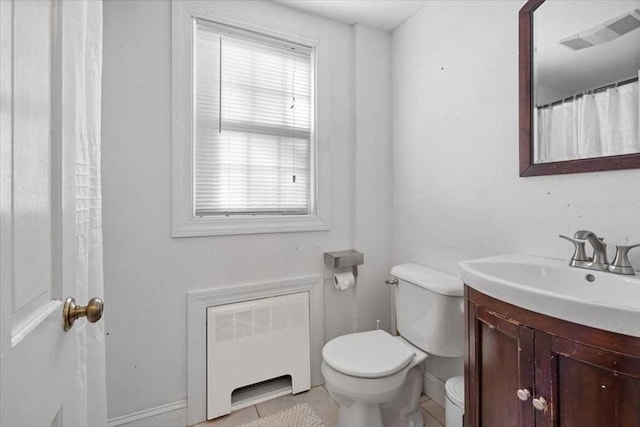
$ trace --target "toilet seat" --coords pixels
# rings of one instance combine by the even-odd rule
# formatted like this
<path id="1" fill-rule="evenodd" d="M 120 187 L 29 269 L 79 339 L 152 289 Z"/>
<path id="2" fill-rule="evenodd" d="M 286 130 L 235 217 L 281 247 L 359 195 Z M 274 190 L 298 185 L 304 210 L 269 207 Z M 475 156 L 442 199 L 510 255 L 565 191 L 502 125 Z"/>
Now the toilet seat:
<path id="1" fill-rule="evenodd" d="M 374 331 L 362 332 L 340 336 L 330 341 L 324 346 L 322 354 L 324 360 L 330 367 L 343 374 L 361 378 L 379 378 L 392 375 L 407 367 L 417 354 L 408 347 L 383 330 L 372 330 Z"/>

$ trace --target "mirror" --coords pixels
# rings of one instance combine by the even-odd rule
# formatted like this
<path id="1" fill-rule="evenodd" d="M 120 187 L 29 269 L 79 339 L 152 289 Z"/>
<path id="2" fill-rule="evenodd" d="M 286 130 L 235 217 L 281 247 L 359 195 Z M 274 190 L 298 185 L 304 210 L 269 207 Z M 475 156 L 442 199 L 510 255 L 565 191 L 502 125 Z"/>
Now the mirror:
<path id="1" fill-rule="evenodd" d="M 584 172 L 631 168 L 640 168 L 640 88 L 638 80 L 640 73 L 640 0 L 529 0 L 520 12 L 520 176 L 526 176 Z"/>

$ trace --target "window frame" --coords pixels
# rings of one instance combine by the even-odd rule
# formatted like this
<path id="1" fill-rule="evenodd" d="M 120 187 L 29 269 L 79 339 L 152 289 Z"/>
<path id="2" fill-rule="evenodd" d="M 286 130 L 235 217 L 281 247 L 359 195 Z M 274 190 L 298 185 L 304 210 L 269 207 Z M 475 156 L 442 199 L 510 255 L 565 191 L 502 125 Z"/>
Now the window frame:
<path id="1" fill-rule="evenodd" d="M 328 41 L 319 36 L 296 29 L 251 18 L 211 6 L 205 1 L 172 0 L 172 232 L 172 237 L 208 236 L 329 230 L 330 199 L 329 194 L 329 155 L 326 142 L 326 133 L 318 125 L 322 119 L 326 124 L 330 112 L 328 99 L 321 99 L 320 94 L 330 94 L 329 85 Z M 315 159 L 312 196 L 315 192 L 315 213 L 304 215 L 266 215 L 196 216 L 194 200 L 194 161 L 195 145 L 193 127 L 194 112 L 193 49 L 194 23 L 196 19 L 209 21 L 215 24 L 234 27 L 308 46 L 313 49 L 314 97 L 315 130 L 311 144 Z"/>

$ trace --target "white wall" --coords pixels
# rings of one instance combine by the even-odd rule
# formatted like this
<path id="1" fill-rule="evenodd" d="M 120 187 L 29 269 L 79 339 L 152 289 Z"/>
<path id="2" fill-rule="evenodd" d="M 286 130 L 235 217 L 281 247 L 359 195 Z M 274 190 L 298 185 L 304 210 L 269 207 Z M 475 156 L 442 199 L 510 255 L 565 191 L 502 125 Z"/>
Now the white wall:
<path id="1" fill-rule="evenodd" d="M 433 2 L 395 31 L 390 44 L 388 35 L 360 26 L 350 27 L 266 2 L 216 2 L 217 7 L 326 35 L 331 43 L 331 94 L 331 138 L 332 230 L 325 232 L 174 239 L 170 238 L 170 45 L 170 3 L 166 1 L 109 1 L 104 4 L 103 137 L 104 245 L 109 418 L 183 400 L 186 396 L 186 291 L 330 272 L 323 267 L 322 252 L 354 247 L 365 252 L 357 292 L 341 294 L 325 286 L 325 330 L 327 338 L 357 329 L 373 329 L 378 318 L 386 328 L 389 320 L 388 290 L 381 284 L 393 262 L 413 261 L 456 274 L 458 261 L 502 253 L 519 252 L 568 260 L 573 249 L 555 236 L 584 228 L 592 229 L 613 243 L 640 241 L 640 170 L 519 179 L 517 161 L 517 13 L 523 2 Z M 632 253 L 633 264 L 640 265 L 640 253 Z M 388 135 L 393 128 L 393 147 Z"/>
<path id="2" fill-rule="evenodd" d="M 511 1 L 456 1 L 452 2 L 429 2 L 423 9 L 394 31 L 392 36 L 393 108 L 393 262 L 412 261 L 454 274 L 458 273 L 457 263 L 462 260 L 515 252 L 555 258 L 568 261 L 574 251 L 572 245 L 558 238 L 558 234 L 572 235 L 577 229 L 589 229 L 608 239 L 609 245 L 640 242 L 640 170 L 525 178 L 518 178 L 518 10 L 525 2 Z M 462 373 L 462 360 L 431 357 L 426 364 L 426 369 L 443 380 Z M 640 269 L 640 250 L 630 255 L 634 265 Z"/>
<path id="3" fill-rule="evenodd" d="M 365 262 L 368 268 L 362 270 L 359 280 L 362 284 L 358 300 L 359 330 L 375 329 L 376 325 L 370 321 L 378 318 L 383 329 L 390 330 L 390 306 L 389 302 L 390 290 L 380 278 L 388 277 L 391 267 L 391 164 L 391 38 L 389 33 L 361 25 L 354 25 L 353 30 L 355 43 L 354 62 L 355 98 L 355 178 L 354 245 L 365 252 Z"/>
<path id="4" fill-rule="evenodd" d="M 591 229 L 612 245 L 640 242 L 640 170 L 518 178 L 518 12 L 524 1 L 457 1 L 452 2 L 430 2 L 417 14 L 394 31 L 392 39 L 393 65 L 393 199 L 394 261 L 413 261 L 455 274 L 461 260 L 515 252 L 555 258 L 568 261 L 574 251 L 572 245 L 558 238 L 558 234 L 572 235 L 577 229 Z M 631 253 L 634 265 L 640 269 L 640 250 Z"/>
<path id="5" fill-rule="evenodd" d="M 324 35 L 330 39 L 331 93 L 319 95 L 331 98 L 330 152 L 331 156 L 331 231 L 325 232 L 292 233 L 172 239 L 170 227 L 171 61 L 171 5 L 169 1 L 111 1 L 104 3 L 103 139 L 104 254 L 106 307 L 108 416 L 112 418 L 186 399 L 186 291 L 320 274 L 332 273 L 323 266 L 323 251 L 353 248 L 365 252 L 365 265 L 361 267 L 357 292 L 339 294 L 330 285 L 325 287 L 325 330 L 328 337 L 354 331 L 374 328 L 376 318 L 388 325 L 388 294 L 382 282 L 388 273 L 389 184 L 377 195 L 372 189 L 388 177 L 390 164 L 384 162 L 384 154 L 390 150 L 390 122 L 376 122 L 376 138 L 365 140 L 365 123 L 355 114 L 354 105 L 357 98 L 365 121 L 378 118 L 382 111 L 377 96 L 389 106 L 389 35 L 356 30 L 358 46 L 363 45 L 363 56 L 354 59 L 354 31 L 351 27 L 302 13 L 265 1 L 215 2 L 214 6 L 252 17 Z M 367 81 L 366 87 L 354 84 L 354 66 L 381 70 Z M 358 170 L 370 161 L 379 169 L 380 177 L 369 181 L 369 171 Z M 386 45 L 368 44 L 367 36 L 381 40 L 386 37 Z M 357 96 L 360 91 L 380 83 L 373 93 Z M 381 238 L 372 237 L 381 229 Z"/>

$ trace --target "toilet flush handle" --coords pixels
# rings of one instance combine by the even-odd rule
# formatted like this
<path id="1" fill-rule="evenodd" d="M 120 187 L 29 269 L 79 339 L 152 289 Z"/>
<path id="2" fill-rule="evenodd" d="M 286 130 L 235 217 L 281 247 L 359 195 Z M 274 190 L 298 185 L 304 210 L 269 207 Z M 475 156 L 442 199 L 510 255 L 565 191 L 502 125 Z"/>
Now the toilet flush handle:
<path id="1" fill-rule="evenodd" d="M 397 286 L 399 282 L 398 283 L 398 279 L 395 278 L 391 280 L 385 280 L 385 284 L 388 285 L 392 285 Z"/>

